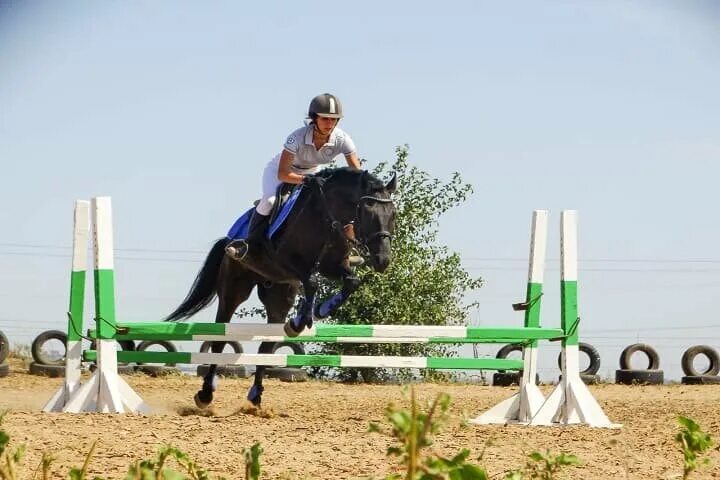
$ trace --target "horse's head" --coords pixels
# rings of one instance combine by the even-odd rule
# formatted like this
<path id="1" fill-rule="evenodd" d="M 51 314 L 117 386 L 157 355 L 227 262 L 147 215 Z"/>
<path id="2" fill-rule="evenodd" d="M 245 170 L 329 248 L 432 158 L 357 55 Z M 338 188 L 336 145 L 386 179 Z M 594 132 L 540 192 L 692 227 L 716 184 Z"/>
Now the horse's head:
<path id="1" fill-rule="evenodd" d="M 392 258 L 391 242 L 395 227 L 396 210 L 390 195 L 396 190 L 396 175 L 385 185 L 378 179 L 368 173 L 368 189 L 360 194 L 357 204 L 357 212 L 355 222 L 355 233 L 358 241 L 367 248 L 370 255 L 371 263 L 374 269 L 379 272 L 385 272 Z"/>
<path id="2" fill-rule="evenodd" d="M 332 206 L 334 218 L 343 223 L 353 223 L 356 240 L 368 252 L 372 267 L 380 273 L 386 270 L 392 258 L 391 242 L 395 227 L 395 207 L 390 197 L 397 187 L 395 174 L 387 184 L 369 172 L 344 168 L 322 171 L 320 175 L 327 178 L 325 195 Z"/>

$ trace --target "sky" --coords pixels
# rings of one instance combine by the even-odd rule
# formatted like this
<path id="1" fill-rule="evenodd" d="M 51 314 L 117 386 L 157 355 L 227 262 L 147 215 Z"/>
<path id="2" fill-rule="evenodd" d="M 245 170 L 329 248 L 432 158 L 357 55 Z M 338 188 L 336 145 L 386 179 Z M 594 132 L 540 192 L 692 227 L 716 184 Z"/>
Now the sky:
<path id="1" fill-rule="evenodd" d="M 485 279 L 485 287 L 466 294 L 466 302 L 479 302 L 470 319 L 473 324 L 519 326 L 523 318 L 509 307 L 524 297 L 532 209 L 550 209 L 550 233 L 542 322 L 550 327 L 559 323 L 559 214 L 562 209 L 578 209 L 580 338 L 598 347 L 602 357 L 601 375 L 613 377 L 622 348 L 640 340 L 658 349 L 666 378 L 679 380 L 681 352 L 699 342 L 720 349 L 720 324 L 715 303 L 720 287 L 718 192 L 720 169 L 720 5 L 711 1 L 589 1 L 307 2 L 156 1 L 150 2 L 0 1 L 0 328 L 14 344 L 29 344 L 43 329 L 66 329 L 73 201 L 101 195 L 113 198 L 118 316 L 129 321 L 156 320 L 173 310 L 186 293 L 209 247 L 259 195 L 262 168 L 281 148 L 287 133 L 301 126 L 311 97 L 329 91 L 341 98 L 346 114 L 340 126 L 351 135 L 368 168 L 393 159 L 396 146 L 409 144 L 411 163 L 444 181 L 457 171 L 475 191 L 469 200 L 439 219 L 438 242 L 459 253 L 468 272 Z M 546 379 L 556 375 L 557 344 L 542 350 L 540 369 Z M 214 309 L 207 309 L 196 321 L 213 321 Z M 480 354 L 494 354 L 497 346 L 482 346 Z"/>

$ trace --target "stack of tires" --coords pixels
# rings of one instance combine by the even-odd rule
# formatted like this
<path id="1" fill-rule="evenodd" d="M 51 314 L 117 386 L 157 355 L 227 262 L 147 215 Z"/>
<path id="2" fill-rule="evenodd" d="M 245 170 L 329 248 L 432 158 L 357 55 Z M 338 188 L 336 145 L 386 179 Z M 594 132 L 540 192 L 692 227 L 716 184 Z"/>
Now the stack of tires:
<path id="1" fill-rule="evenodd" d="M 64 332 L 57 330 L 49 330 L 41 333 L 34 339 L 31 345 L 31 352 L 33 360 L 29 367 L 29 373 L 37 375 L 53 377 L 53 378 L 65 376 L 65 363 L 67 336 Z M 61 355 L 57 350 L 48 351 L 48 346 L 57 348 L 59 344 L 63 350 Z"/>
<path id="2" fill-rule="evenodd" d="M 493 374 L 493 379 L 492 384 L 495 386 L 509 386 L 518 385 L 524 371 L 510 372 L 502 370 L 499 370 Z M 506 359 L 512 352 L 520 352 L 522 355 L 523 347 L 521 344 L 508 344 L 500 348 L 496 354 L 496 358 L 501 359 Z M 539 384 L 539 375 L 536 374 L 536 384 Z"/>
<path id="3" fill-rule="evenodd" d="M 681 380 L 682 384 L 692 385 L 693 384 L 720 384 L 720 377 L 717 376 L 720 371 L 720 357 L 715 349 L 706 345 L 698 345 L 688 348 L 684 353 L 681 360 L 682 369 L 685 375 Z M 704 355 L 707 359 L 709 363 L 706 369 L 701 371 L 695 368 L 694 361 L 699 355 Z"/>
<path id="4" fill-rule="evenodd" d="M 4 377 L 8 375 L 9 371 L 9 365 L 5 363 L 5 361 L 9 353 L 10 346 L 9 341 L 6 335 L 0 330 L 0 377 Z"/>
<path id="5" fill-rule="evenodd" d="M 152 347 L 160 347 L 163 351 L 172 352 L 177 352 L 177 348 L 171 341 L 163 340 L 146 340 L 140 342 L 136 347 L 132 341 L 117 341 L 124 350 L 148 351 Z M 136 370 L 152 377 L 160 377 L 175 374 L 180 374 L 180 370 L 177 368 L 175 363 L 170 363 L 159 365 L 137 363 Z M 125 366 L 131 367 L 129 364 Z"/>
<path id="6" fill-rule="evenodd" d="M 664 371 L 660 369 L 659 355 L 655 349 L 649 345 L 641 343 L 637 343 L 627 346 L 621 353 L 619 361 L 620 365 L 620 369 L 616 371 L 615 380 L 617 384 L 622 384 L 629 385 L 640 384 L 661 385 L 664 381 Z M 644 369 L 633 368 L 631 361 L 631 357 L 638 352 L 644 353 L 648 359 L 648 366 Z"/>
<path id="7" fill-rule="evenodd" d="M 581 342 L 578 345 L 578 350 L 588 356 L 589 362 L 588 366 L 583 370 L 579 372 L 582 380 L 585 384 L 594 384 L 599 383 L 599 377 L 597 374 L 600 368 L 600 355 L 596 348 L 590 344 Z M 507 386 L 518 385 L 523 372 L 514 372 L 498 371 L 493 376 L 493 385 L 498 386 Z M 496 354 L 496 358 L 502 359 L 507 358 L 509 354 L 515 351 L 522 352 L 523 346 L 519 344 L 509 344 L 502 347 Z M 558 366 L 562 370 L 562 351 L 558 357 Z M 540 383 L 539 376 L 536 374 L 536 384 Z"/>

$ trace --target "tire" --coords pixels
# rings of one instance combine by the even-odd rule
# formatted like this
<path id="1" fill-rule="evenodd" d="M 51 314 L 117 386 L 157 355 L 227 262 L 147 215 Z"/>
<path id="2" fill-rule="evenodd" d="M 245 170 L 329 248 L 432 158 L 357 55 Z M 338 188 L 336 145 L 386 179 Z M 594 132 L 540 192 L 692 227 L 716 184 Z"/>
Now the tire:
<path id="1" fill-rule="evenodd" d="M 274 353 L 281 348 L 286 347 L 290 348 L 293 352 L 293 354 L 302 355 L 306 354 L 304 347 L 301 343 L 289 342 L 262 342 L 259 347 L 258 353 Z"/>
<path id="2" fill-rule="evenodd" d="M 34 375 L 45 376 L 52 378 L 57 378 L 65 376 L 65 365 L 51 365 L 41 364 L 36 362 L 32 362 L 29 367 L 29 373 Z"/>
<path id="3" fill-rule="evenodd" d="M 123 351 L 136 351 L 136 346 L 133 340 L 117 340 L 118 345 L 120 346 Z M 92 350 L 96 350 L 96 342 L 94 339 L 90 344 L 89 349 Z"/>
<path id="4" fill-rule="evenodd" d="M 519 385 L 519 376 L 517 372 L 498 371 L 493 374 L 492 386 L 498 386 L 505 387 L 515 385 Z"/>
<path id="5" fill-rule="evenodd" d="M 522 374 L 522 372 L 499 372 L 499 371 L 493 374 L 493 380 L 492 384 L 495 386 L 508 386 L 519 385 Z M 540 381 L 539 374 L 536 374 L 536 385 L 540 385 Z"/>
<path id="6" fill-rule="evenodd" d="M 136 373 L 136 366 L 129 364 L 118 364 L 117 367 L 118 374 L 122 374 L 131 375 Z M 98 369 L 95 363 L 92 363 L 88 369 L 90 372 L 94 372 Z"/>
<path id="7" fill-rule="evenodd" d="M 274 378 L 286 382 L 304 382 L 308 380 L 307 372 L 301 368 L 287 367 L 268 367 L 266 370 L 266 376 L 269 378 Z"/>
<path id="8" fill-rule="evenodd" d="M 702 376 L 685 376 L 681 378 L 681 383 L 685 385 L 698 385 L 711 384 L 713 385 L 720 384 L 720 376 L 700 375 Z"/>
<path id="9" fill-rule="evenodd" d="M 307 372 L 303 368 L 287 367 L 268 367 L 266 370 L 266 377 L 273 378 L 286 382 L 304 382 L 308 380 Z M 293 354 L 302 355 L 306 353 L 303 345 L 299 343 L 289 342 L 265 342 L 265 346 L 262 343 L 257 353 L 275 353 L 280 349 L 286 347 L 291 349 Z"/>
<path id="10" fill-rule="evenodd" d="M 42 350 L 43 345 L 50 340 L 60 340 L 65 348 L 67 344 L 67 333 L 57 330 L 49 330 L 44 332 L 43 332 L 36 337 L 32 343 L 31 348 L 32 357 L 37 364 L 46 365 L 52 365 L 57 366 L 65 364 L 65 354 L 59 359 L 53 359 L 47 356 Z"/>
<path id="11" fill-rule="evenodd" d="M 136 371 L 143 373 L 152 377 L 162 377 L 170 375 L 178 375 L 181 373 L 179 369 L 175 367 L 171 366 L 161 365 L 142 365 L 142 364 L 137 367 Z"/>
<path id="12" fill-rule="evenodd" d="M 683 372 L 688 376 L 696 377 L 699 376 L 716 376 L 720 371 L 720 357 L 717 351 L 711 347 L 706 345 L 697 345 L 689 348 L 683 353 L 681 363 Z M 705 355 L 708 359 L 710 364 L 706 370 L 701 372 L 695 369 L 694 364 L 695 357 L 701 354 Z"/>
<path id="13" fill-rule="evenodd" d="M 243 349 L 240 343 L 236 341 L 227 341 L 223 343 L 225 343 L 231 347 L 235 353 L 239 354 L 243 353 Z M 204 341 L 200 347 L 199 352 L 204 353 L 210 352 L 213 341 Z"/>
<path id="14" fill-rule="evenodd" d="M 0 330 L 0 365 L 4 362 L 8 355 L 10 350 L 10 346 L 9 341 L 6 335 Z"/>
<path id="15" fill-rule="evenodd" d="M 579 372 L 581 376 L 585 375 L 590 376 L 596 375 L 600 368 L 601 364 L 600 354 L 595 347 L 588 343 L 579 342 L 578 347 L 579 351 L 586 354 L 590 361 L 588 366 L 586 369 Z M 562 350 L 558 356 L 558 367 L 562 370 Z"/>
<path id="16" fill-rule="evenodd" d="M 218 365 L 216 371 L 216 375 L 228 378 L 247 378 L 249 374 L 246 367 L 243 365 Z M 209 369 L 209 365 L 198 365 L 196 372 L 197 376 L 204 378 L 207 374 Z"/>
<path id="17" fill-rule="evenodd" d="M 664 374 L 663 370 L 651 369 L 643 370 L 621 369 L 616 371 L 615 380 L 617 384 L 632 385 L 641 384 L 658 385 L 662 385 L 664 381 Z"/>
<path id="18" fill-rule="evenodd" d="M 649 360 L 649 364 L 646 370 L 658 370 L 660 366 L 659 356 L 656 350 L 649 345 L 640 343 L 636 343 L 628 346 L 621 353 L 619 362 L 621 370 L 634 370 L 631 365 L 631 357 L 636 352 L 642 352 L 646 354 Z"/>
<path id="19" fill-rule="evenodd" d="M 496 354 L 496 358 L 501 359 L 505 359 L 511 353 L 515 351 L 523 352 L 523 346 L 519 344 L 507 344 L 500 348 Z M 497 373 L 506 373 L 506 370 L 498 370 Z M 506 384 L 502 386 L 507 386 Z"/>
<path id="20" fill-rule="evenodd" d="M 601 379 L 599 375 L 595 374 L 584 374 L 580 373 L 580 378 L 585 385 L 596 385 L 601 383 Z M 559 376 L 559 381 L 563 380 L 562 379 L 562 375 Z"/>
<path id="21" fill-rule="evenodd" d="M 9 365 L 7 364 L 0 364 L 0 378 L 5 377 L 9 374 Z"/>
<path id="22" fill-rule="evenodd" d="M 159 345 L 163 347 L 166 351 L 171 352 L 176 352 L 177 350 L 176 346 L 172 342 L 164 340 L 149 340 L 140 342 L 137 346 L 137 351 L 146 351 L 150 346 Z M 173 363 L 168 363 L 164 365 L 167 367 L 173 367 L 177 364 Z M 138 365 L 145 365 L 139 362 Z"/>

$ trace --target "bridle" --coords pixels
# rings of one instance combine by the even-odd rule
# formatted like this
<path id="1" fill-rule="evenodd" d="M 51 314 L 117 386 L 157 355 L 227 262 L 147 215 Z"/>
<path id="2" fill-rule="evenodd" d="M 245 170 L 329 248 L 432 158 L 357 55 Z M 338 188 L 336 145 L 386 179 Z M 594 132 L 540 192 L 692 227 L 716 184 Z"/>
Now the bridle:
<path id="1" fill-rule="evenodd" d="M 324 207 L 326 219 L 331 226 L 331 230 L 344 240 L 355 248 L 363 255 L 369 254 L 369 249 L 368 244 L 378 239 L 388 238 L 391 242 L 393 236 L 388 230 L 381 230 L 366 236 L 358 229 L 355 230 L 355 238 L 350 238 L 344 234 L 344 223 L 336 219 L 331 210 L 322 185 L 318 185 L 318 191 Z M 349 223 L 355 225 L 361 225 L 362 207 L 366 202 L 376 202 L 384 204 L 392 203 L 392 199 L 388 198 L 382 198 L 371 195 L 364 195 L 359 197 L 355 204 L 355 216 Z M 327 241 L 322 250 L 321 257 L 327 247 Z"/>
<path id="2" fill-rule="evenodd" d="M 391 242 L 393 235 L 386 230 L 381 230 L 373 233 L 366 237 L 360 232 L 356 230 L 357 239 L 356 242 L 367 251 L 367 244 L 377 239 L 381 239 L 388 238 Z M 392 203 L 392 199 L 388 198 L 381 198 L 369 195 L 365 195 L 360 197 L 356 205 L 355 219 L 353 219 L 352 223 L 362 225 L 361 220 L 361 207 L 365 202 L 369 201 L 381 203 L 383 204 Z"/>

